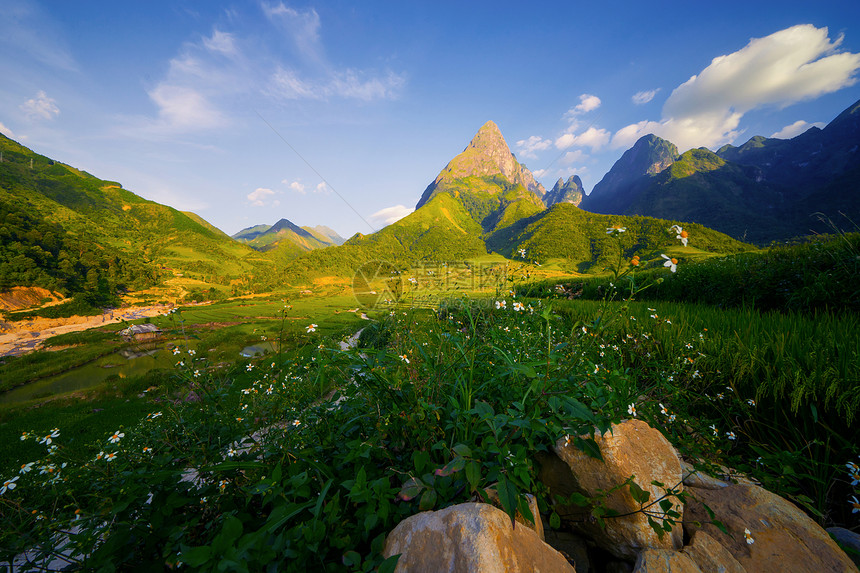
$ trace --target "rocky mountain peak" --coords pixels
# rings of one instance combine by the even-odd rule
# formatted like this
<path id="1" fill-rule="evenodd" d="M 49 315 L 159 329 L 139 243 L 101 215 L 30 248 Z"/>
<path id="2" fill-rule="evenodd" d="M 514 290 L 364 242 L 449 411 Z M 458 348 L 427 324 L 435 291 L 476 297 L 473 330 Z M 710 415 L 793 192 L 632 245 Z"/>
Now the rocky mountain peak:
<path id="1" fill-rule="evenodd" d="M 584 191 L 581 179 L 576 175 L 571 175 L 566 182 L 560 177 L 554 186 L 544 197 L 544 202 L 548 208 L 557 203 L 571 203 L 576 206 L 580 204 L 584 195 Z"/>
<path id="2" fill-rule="evenodd" d="M 462 153 L 452 159 L 425 191 L 416 207 L 419 208 L 431 198 L 437 190 L 444 188 L 445 184 L 468 177 L 493 177 L 501 174 L 511 185 L 521 185 L 542 199 L 546 192 L 545 188 L 535 180 L 531 172 L 523 165 L 519 163 L 509 148 L 497 125 L 492 121 L 488 121 L 478 131 Z"/>
<path id="3" fill-rule="evenodd" d="M 583 202 L 582 207 L 587 210 L 604 213 L 613 211 L 619 201 L 623 202 L 622 198 L 637 181 L 660 173 L 672 165 L 679 157 L 678 149 L 674 144 L 655 135 L 650 134 L 640 138 L 633 147 L 627 150 L 597 185 Z"/>

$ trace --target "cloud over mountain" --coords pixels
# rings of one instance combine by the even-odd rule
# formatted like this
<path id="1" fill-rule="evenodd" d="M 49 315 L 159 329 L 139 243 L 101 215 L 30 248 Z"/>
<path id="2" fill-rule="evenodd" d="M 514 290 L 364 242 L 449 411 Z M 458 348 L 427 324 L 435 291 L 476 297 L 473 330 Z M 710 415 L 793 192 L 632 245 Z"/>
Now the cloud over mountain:
<path id="1" fill-rule="evenodd" d="M 673 142 L 682 150 L 700 146 L 713 147 L 732 141 L 741 133 L 740 122 L 745 113 L 760 107 L 770 105 L 782 107 L 841 89 L 854 84 L 860 64 L 860 54 L 839 51 L 842 36 L 830 41 L 827 27 L 819 28 L 806 24 L 791 27 L 762 38 L 753 38 L 743 49 L 713 59 L 710 65 L 676 88 L 665 102 L 661 121 L 642 121 L 617 130 L 612 139 L 613 148 L 628 147 L 646 133 L 654 133 Z"/>

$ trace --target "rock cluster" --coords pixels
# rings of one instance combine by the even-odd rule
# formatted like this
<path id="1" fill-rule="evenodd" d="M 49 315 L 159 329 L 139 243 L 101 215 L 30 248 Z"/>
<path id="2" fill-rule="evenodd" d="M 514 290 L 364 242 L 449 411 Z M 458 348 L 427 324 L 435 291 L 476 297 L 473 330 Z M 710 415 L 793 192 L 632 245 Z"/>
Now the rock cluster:
<path id="1" fill-rule="evenodd" d="M 635 419 L 612 426 L 611 431 L 595 437 L 604 461 L 589 457 L 562 438 L 551 453 L 537 457 L 542 469 L 539 478 L 553 497 L 566 497 L 575 492 L 591 497 L 611 490 L 631 477 L 650 497 L 641 505 L 626 487 L 616 489 L 606 496 L 605 505 L 620 515 L 606 520 L 605 528 L 588 519 L 591 510 L 557 504 L 556 509 L 563 517 L 563 531 L 546 530 L 546 543 L 536 531 L 544 532 L 540 523 L 528 528 L 519 521 L 512 526 L 509 516 L 490 504 L 467 503 L 415 515 L 403 521 L 387 536 L 384 556 L 400 555 L 396 571 L 471 572 L 624 571 L 638 573 L 745 573 L 776 571 L 857 572 L 858 568 L 827 532 L 793 504 L 751 482 L 734 483 L 693 473 L 660 432 Z M 644 505 L 656 523 L 670 510 L 683 514 L 671 531 L 658 536 L 641 509 Z M 712 522 L 704 506 L 708 506 L 723 525 L 725 532 Z M 688 502 L 682 506 L 675 495 L 683 492 Z M 659 505 L 661 500 L 672 500 L 672 505 Z"/>

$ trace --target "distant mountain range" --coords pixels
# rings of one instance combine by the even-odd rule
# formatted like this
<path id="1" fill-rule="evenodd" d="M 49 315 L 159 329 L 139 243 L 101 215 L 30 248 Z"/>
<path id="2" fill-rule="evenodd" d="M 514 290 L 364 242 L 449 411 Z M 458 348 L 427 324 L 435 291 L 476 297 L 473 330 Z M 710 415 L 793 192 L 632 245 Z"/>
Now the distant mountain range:
<path id="1" fill-rule="evenodd" d="M 299 227 L 287 219 L 283 218 L 271 226 L 267 225 L 258 225 L 244 229 L 232 236 L 234 240 L 244 243 L 259 251 L 267 251 L 279 247 L 283 250 L 291 250 L 297 254 L 315 249 L 343 244 L 346 240 L 328 227 L 321 225 L 314 227 Z"/>
<path id="2" fill-rule="evenodd" d="M 726 145 L 714 153 L 704 148 L 690 150 L 681 155 L 673 144 L 654 135 L 646 135 L 621 157 L 580 205 L 585 210 L 597 213 L 652 216 L 696 222 L 744 240 L 762 243 L 815 233 L 832 232 L 832 227 L 820 220 L 821 215 L 847 230 L 856 230 L 854 223 L 860 221 L 860 100 L 840 114 L 823 129 L 815 127 L 789 140 L 755 136 L 740 147 Z"/>
<path id="3" fill-rule="evenodd" d="M 365 261 L 381 259 L 405 265 L 426 261 L 458 261 L 494 253 L 537 261 L 563 259 L 583 272 L 619 253 L 606 228 L 619 225 L 626 228 L 625 256 L 648 249 L 679 248 L 666 229 L 681 224 L 691 235 L 689 251 L 731 252 L 750 248 L 736 239 L 763 243 L 828 229 L 811 215 L 820 211 L 841 225 L 843 214 L 859 222 L 860 156 L 860 101 L 821 129 L 814 128 L 788 141 L 755 137 L 740 147 L 725 146 L 716 152 L 698 148 L 680 154 L 673 144 L 653 135 L 645 136 L 626 152 L 587 196 L 578 176 L 559 181 L 548 192 L 510 151 L 497 125 L 488 121 L 426 188 L 413 213 L 371 235 L 358 234 L 345 241 L 328 227 L 300 227 L 285 219 L 244 229 L 231 238 L 196 215 L 145 200 L 114 182 L 106 181 L 38 154 L 0 135 L 0 290 L 15 286 L 40 286 L 72 292 L 104 292 L 145 287 L 180 273 L 210 283 L 260 289 L 308 277 L 328 275 L 348 276 Z"/>

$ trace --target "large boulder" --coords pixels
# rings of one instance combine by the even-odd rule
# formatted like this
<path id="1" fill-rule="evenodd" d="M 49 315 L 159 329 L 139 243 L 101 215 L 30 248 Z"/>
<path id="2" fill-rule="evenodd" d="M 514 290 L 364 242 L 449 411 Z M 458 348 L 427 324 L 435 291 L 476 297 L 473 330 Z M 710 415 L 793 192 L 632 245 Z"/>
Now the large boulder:
<path id="1" fill-rule="evenodd" d="M 695 532 L 688 545 L 683 548 L 682 552 L 691 558 L 703 573 L 746 573 L 746 571 L 727 549 L 704 531 L 700 530 Z"/>
<path id="2" fill-rule="evenodd" d="M 401 522 L 388 534 L 383 552 L 384 557 L 401 554 L 395 572 L 478 572 L 487 573 L 550 572 L 575 573 L 574 567 L 557 551 L 543 542 L 533 530 L 519 524 L 513 526 L 507 514 L 491 505 L 482 503 L 465 503 L 436 511 L 419 513 Z"/>
<path id="3" fill-rule="evenodd" d="M 634 568 L 633 573 L 704 573 L 689 556 L 675 551 L 664 549 L 647 549 L 640 553 Z"/>
<path id="4" fill-rule="evenodd" d="M 841 527 L 831 527 L 826 529 L 827 533 L 833 537 L 842 548 L 846 549 L 847 553 L 854 563 L 860 567 L 860 533 L 855 532 Z"/>
<path id="5" fill-rule="evenodd" d="M 698 535 L 699 528 L 695 522 L 701 522 L 701 529 L 725 547 L 746 571 L 759 573 L 789 571 L 804 571 L 817 572 L 832 571 L 847 572 L 858 571 L 857 567 L 821 527 L 790 502 L 758 486 L 747 484 L 735 484 L 716 489 L 710 489 L 687 486 L 687 491 L 691 498 L 685 509 L 685 529 L 689 535 Z M 727 535 L 711 522 L 703 504 L 712 509 L 716 519 L 723 523 L 727 530 Z M 748 528 L 752 543 L 748 543 L 745 532 Z"/>
<path id="6" fill-rule="evenodd" d="M 604 461 L 590 457 L 563 437 L 554 448 L 554 452 L 567 467 L 573 482 L 566 487 L 559 463 L 546 456 L 540 459 L 542 466 L 540 479 L 550 488 L 551 495 L 567 495 L 574 490 L 590 497 L 619 485 L 633 475 L 637 484 L 650 494 L 649 503 L 666 494 L 664 489 L 651 483 L 656 481 L 681 491 L 683 487 L 680 461 L 673 447 L 660 432 L 641 421 L 633 419 L 612 426 L 611 432 L 595 437 Z M 647 548 L 680 550 L 683 542 L 682 526 L 678 525 L 660 538 L 648 522 L 648 517 L 639 511 L 641 507 L 625 487 L 610 494 L 605 501 L 607 507 L 625 516 L 605 519 L 605 529 L 587 519 L 579 527 L 599 545 L 621 559 L 635 560 L 641 551 Z M 677 512 L 682 513 L 682 508 L 675 498 L 671 498 Z M 656 513 L 662 513 L 656 504 L 649 509 Z"/>

